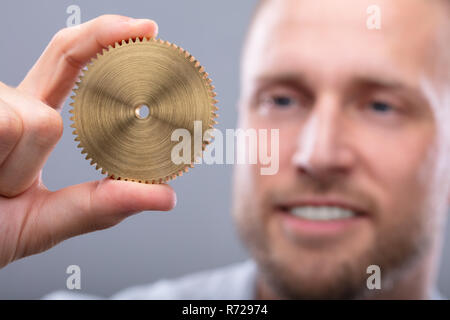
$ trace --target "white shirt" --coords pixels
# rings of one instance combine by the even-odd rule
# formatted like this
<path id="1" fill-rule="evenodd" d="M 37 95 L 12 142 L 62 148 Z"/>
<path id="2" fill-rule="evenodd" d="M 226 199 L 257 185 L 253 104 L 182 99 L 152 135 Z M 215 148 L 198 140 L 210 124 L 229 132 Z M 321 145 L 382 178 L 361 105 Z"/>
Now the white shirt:
<path id="1" fill-rule="evenodd" d="M 256 298 L 256 264 L 251 260 L 246 261 L 211 270 L 199 272 L 170 280 L 164 279 L 151 284 L 134 286 L 119 292 L 110 297 L 110 299 L 123 300 L 170 300 L 174 299 L 183 300 L 251 300 Z M 64 291 L 60 290 L 49 294 L 43 297 L 43 299 L 59 300 L 98 299 L 105 299 L 102 297 L 86 294 L 75 293 L 72 289 Z M 436 300 L 446 299 L 437 290 L 433 290 L 429 299 Z"/>
<path id="2" fill-rule="evenodd" d="M 165 300 L 178 299 L 183 300 L 187 299 L 196 300 L 234 300 L 246 300 L 255 299 L 256 275 L 256 264 L 251 260 L 234 264 L 220 268 L 196 273 L 169 280 L 164 279 L 151 284 L 135 286 L 119 292 L 110 297 L 110 299 L 130 300 L 131 299 L 144 300 L 160 299 Z M 70 299 L 104 299 L 101 297 L 85 294 L 75 293 L 74 290 L 57 291 L 44 296 L 43 299 L 61 300 Z"/>

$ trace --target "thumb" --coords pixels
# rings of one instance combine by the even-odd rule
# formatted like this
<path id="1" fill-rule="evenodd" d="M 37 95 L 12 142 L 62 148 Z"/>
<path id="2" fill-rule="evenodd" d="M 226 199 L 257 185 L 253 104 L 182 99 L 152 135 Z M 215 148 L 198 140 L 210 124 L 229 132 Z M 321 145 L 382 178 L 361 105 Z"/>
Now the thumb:
<path id="1" fill-rule="evenodd" d="M 41 209 L 38 225 L 48 230 L 42 230 L 43 234 L 51 234 L 51 243 L 55 244 L 58 242 L 77 235 L 114 226 L 128 216 L 146 210 L 155 210 L 164 211 L 171 210 L 176 205 L 176 194 L 170 186 L 165 184 L 145 184 L 115 180 L 107 178 L 102 180 L 90 182 L 68 187 L 49 194 Z"/>

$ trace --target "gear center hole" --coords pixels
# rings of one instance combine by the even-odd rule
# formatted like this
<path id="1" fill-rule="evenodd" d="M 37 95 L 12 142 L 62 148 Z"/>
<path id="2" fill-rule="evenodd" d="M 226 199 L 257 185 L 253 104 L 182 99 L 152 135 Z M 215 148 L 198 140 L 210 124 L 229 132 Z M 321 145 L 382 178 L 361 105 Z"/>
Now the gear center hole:
<path id="1" fill-rule="evenodd" d="M 138 119 L 145 119 L 149 117 L 150 111 L 149 107 L 145 104 L 140 104 L 142 105 L 137 106 L 135 110 L 135 114 Z"/>

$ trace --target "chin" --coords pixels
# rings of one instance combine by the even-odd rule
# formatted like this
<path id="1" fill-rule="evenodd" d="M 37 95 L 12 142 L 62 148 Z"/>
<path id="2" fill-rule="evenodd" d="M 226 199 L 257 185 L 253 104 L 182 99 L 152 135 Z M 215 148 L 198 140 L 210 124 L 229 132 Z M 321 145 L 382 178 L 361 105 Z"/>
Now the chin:
<path id="1" fill-rule="evenodd" d="M 261 271 L 269 286 L 274 290 L 276 295 L 285 299 L 357 299 L 363 296 L 366 291 L 366 280 L 367 276 L 365 262 L 357 258 L 343 260 L 336 257 L 330 256 L 303 254 L 305 255 L 298 254 L 295 259 L 291 256 L 283 258 L 281 257 L 275 257 L 272 259 L 265 259 L 258 261 Z"/>
<path id="2" fill-rule="evenodd" d="M 355 299 L 362 298 L 367 292 L 366 281 L 368 276 L 367 267 L 372 264 L 376 264 L 377 258 L 373 255 L 375 246 L 374 231 L 367 225 L 351 235 L 353 237 L 328 237 L 324 240 L 298 238 L 281 232 L 276 233 L 275 229 L 279 231 L 282 229 L 273 227 L 272 237 L 268 236 L 264 250 L 252 250 L 260 268 L 261 273 L 277 296 L 287 299 Z"/>

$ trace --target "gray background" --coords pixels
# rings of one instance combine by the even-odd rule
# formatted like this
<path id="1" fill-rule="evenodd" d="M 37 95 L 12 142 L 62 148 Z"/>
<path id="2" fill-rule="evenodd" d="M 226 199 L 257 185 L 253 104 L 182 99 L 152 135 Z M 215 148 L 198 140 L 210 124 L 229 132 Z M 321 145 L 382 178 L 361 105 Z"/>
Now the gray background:
<path id="1" fill-rule="evenodd" d="M 82 274 L 82 288 L 80 292 L 108 296 L 128 286 L 151 282 L 161 278 L 170 278 L 196 271 L 220 266 L 246 259 L 246 253 L 237 238 L 230 218 L 231 180 L 232 167 L 225 165 L 215 166 L 201 165 L 193 169 L 190 173 L 171 183 L 178 195 L 178 205 L 171 213 L 147 212 L 131 217 L 117 226 L 110 229 L 73 238 L 44 253 L 17 261 L 0 270 L 0 298 L 6 299 L 27 298 L 38 298 L 52 291 L 65 289 L 67 265 L 79 264 Z M 235 104 L 239 93 L 238 75 L 240 50 L 248 21 L 256 1 L 183 0 L 123 1 L 36 1 L 12 0 L 2 2 L 0 6 L 0 37 L 2 41 L 0 56 L 0 80 L 12 86 L 16 86 L 35 62 L 55 32 L 64 27 L 68 16 L 65 9 L 72 4 L 80 5 L 82 23 L 102 14 L 114 13 L 141 18 L 152 18 L 159 23 L 159 36 L 189 50 L 205 67 L 213 80 L 219 99 L 219 129 L 234 128 L 236 120 Z M 84 160 L 71 135 L 67 103 L 62 113 L 66 130 L 45 167 L 43 178 L 49 189 L 54 190 L 70 185 L 101 178 L 100 174 Z M 450 296 L 450 254 L 444 254 L 439 279 L 439 287 L 444 295 Z M 447 236 L 444 252 L 450 251 L 450 237 Z"/>

